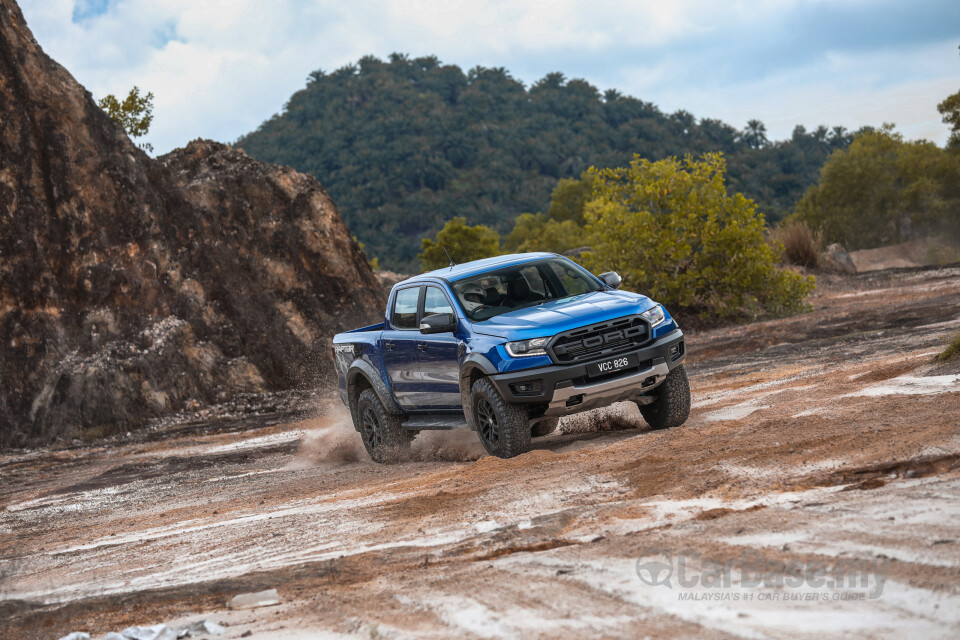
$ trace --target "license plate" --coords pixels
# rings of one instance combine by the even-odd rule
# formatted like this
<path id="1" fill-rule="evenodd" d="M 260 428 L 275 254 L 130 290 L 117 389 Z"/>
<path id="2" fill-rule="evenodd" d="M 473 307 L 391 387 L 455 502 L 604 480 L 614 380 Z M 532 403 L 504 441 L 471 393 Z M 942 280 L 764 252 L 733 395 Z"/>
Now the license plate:
<path id="1" fill-rule="evenodd" d="M 635 367 L 639 365 L 639 357 L 635 354 L 625 354 L 625 355 L 614 357 L 607 360 L 596 363 L 592 363 L 587 366 L 587 373 L 589 377 L 596 377 Z"/>

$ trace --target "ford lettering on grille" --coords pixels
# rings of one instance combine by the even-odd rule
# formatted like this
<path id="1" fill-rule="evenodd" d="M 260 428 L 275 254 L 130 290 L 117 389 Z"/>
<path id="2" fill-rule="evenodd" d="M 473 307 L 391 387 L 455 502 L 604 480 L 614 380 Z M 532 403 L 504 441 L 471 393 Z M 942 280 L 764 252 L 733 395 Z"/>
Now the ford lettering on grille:
<path id="1" fill-rule="evenodd" d="M 555 360 L 559 363 L 579 362 L 631 350 L 640 346 L 647 341 L 649 333 L 647 324 L 637 316 L 629 316 L 565 332 L 555 337 L 550 347 Z"/>

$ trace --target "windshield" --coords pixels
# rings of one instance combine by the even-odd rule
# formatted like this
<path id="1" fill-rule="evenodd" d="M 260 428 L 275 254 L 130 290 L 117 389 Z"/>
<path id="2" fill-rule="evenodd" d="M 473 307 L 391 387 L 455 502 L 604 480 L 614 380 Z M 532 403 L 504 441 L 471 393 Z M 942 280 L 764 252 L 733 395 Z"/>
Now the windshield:
<path id="1" fill-rule="evenodd" d="M 602 290 L 603 286 L 589 273 L 571 261 L 557 258 L 521 264 L 488 272 L 451 283 L 452 287 L 467 316 L 474 321 L 480 321 L 518 309 L 537 305 L 549 301 Z"/>

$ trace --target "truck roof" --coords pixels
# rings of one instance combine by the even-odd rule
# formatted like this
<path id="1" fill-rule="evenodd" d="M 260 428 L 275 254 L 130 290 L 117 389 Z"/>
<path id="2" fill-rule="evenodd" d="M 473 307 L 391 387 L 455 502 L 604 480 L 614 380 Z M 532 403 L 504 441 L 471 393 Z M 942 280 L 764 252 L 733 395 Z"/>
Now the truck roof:
<path id="1" fill-rule="evenodd" d="M 412 277 L 398 284 L 414 282 L 422 278 L 432 277 L 452 281 L 459 280 L 470 276 L 477 275 L 501 267 L 524 263 L 551 257 L 558 257 L 557 254 L 544 252 L 536 252 L 532 253 L 524 253 L 503 255 L 474 261 L 434 270 Z"/>

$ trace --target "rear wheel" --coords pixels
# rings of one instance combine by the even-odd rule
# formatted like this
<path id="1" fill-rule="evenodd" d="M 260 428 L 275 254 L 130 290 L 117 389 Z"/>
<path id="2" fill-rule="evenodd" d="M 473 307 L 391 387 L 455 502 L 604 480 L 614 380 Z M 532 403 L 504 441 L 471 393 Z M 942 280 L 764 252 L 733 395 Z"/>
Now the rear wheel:
<path id="1" fill-rule="evenodd" d="M 680 364 L 670 372 L 662 383 L 647 395 L 655 399 L 649 404 L 638 404 L 641 414 L 653 430 L 658 430 L 681 426 L 689 416 L 691 403 L 689 385 L 684 366 Z"/>
<path id="2" fill-rule="evenodd" d="M 531 432 L 526 411 L 505 401 L 493 383 L 488 378 L 481 378 L 474 383 L 471 395 L 472 409 L 478 435 L 486 451 L 492 455 L 502 458 L 514 457 L 530 450 Z"/>
<path id="3" fill-rule="evenodd" d="M 364 445 L 372 460 L 379 463 L 397 462 L 403 458 L 410 445 L 413 435 L 402 427 L 400 417 L 391 414 L 386 411 L 376 393 L 371 389 L 367 389 L 360 394 L 357 403 L 357 413 L 359 420 L 361 437 Z"/>

